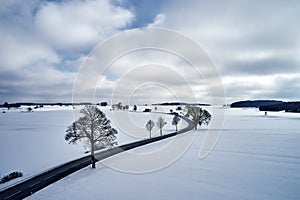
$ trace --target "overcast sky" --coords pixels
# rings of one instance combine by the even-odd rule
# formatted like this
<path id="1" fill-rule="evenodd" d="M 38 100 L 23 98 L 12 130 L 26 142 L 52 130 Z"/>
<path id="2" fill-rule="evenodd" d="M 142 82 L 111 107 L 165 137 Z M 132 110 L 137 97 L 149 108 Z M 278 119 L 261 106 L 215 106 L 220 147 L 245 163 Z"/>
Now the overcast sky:
<path id="1" fill-rule="evenodd" d="M 219 70 L 225 90 L 227 103 L 238 100 L 253 99 L 267 99 L 300 100 L 300 1 L 269 0 L 213 1 L 192 0 L 188 1 L 166 0 L 148 0 L 119 0 L 115 1 L 103 0 L 25 0 L 2 0 L 0 7 L 0 103 L 9 102 L 31 101 L 42 102 L 71 102 L 74 82 L 80 66 L 95 46 L 117 33 L 135 28 L 150 27 L 158 27 L 171 29 L 182 33 L 195 41 L 204 48 Z M 104 77 L 104 81 L 97 92 L 96 101 L 109 101 L 116 82 L 123 76 L 129 66 L 139 62 L 136 61 L 141 58 L 150 60 L 158 52 L 130 55 L 119 60 L 114 65 L 119 67 L 116 74 L 113 70 Z M 130 101 L 134 103 L 151 103 L 155 101 L 174 100 L 169 89 L 155 84 L 139 86 Z M 203 99 L 204 103 L 209 102 L 207 89 L 203 81 L 197 81 L 193 74 L 184 74 L 185 78 L 189 80 L 189 84 L 197 94 L 197 98 Z M 157 64 L 168 65 L 180 65 L 177 72 L 183 71 L 186 73 L 190 70 L 182 69 L 185 65 L 172 56 L 160 54 L 166 61 Z M 171 79 L 170 83 L 180 90 L 181 84 Z M 130 76 L 127 82 L 134 81 L 135 77 Z M 181 90 L 183 96 L 189 94 Z M 117 95 L 122 97 L 122 92 Z"/>

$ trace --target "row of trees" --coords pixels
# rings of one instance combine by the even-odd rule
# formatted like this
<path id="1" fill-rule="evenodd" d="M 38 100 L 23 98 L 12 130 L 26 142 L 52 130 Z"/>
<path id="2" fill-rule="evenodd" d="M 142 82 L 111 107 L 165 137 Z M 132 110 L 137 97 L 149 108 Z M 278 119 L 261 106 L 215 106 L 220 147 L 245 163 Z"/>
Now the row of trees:
<path id="1" fill-rule="evenodd" d="M 112 106 L 112 110 L 128 110 L 129 108 L 129 106 L 127 105 L 122 105 L 122 103 L 120 102 L 117 104 L 113 104 Z"/>
<path id="2" fill-rule="evenodd" d="M 187 106 L 186 108 L 186 112 L 185 116 L 189 118 L 191 118 L 194 123 L 194 129 L 197 130 L 198 125 L 202 126 L 202 124 L 208 125 L 211 120 L 211 114 L 206 110 L 199 107 L 193 106 Z M 168 123 L 161 117 L 159 117 L 157 122 L 156 123 L 156 124 L 160 130 L 160 135 L 162 135 L 162 128 Z M 150 133 L 150 139 L 151 137 L 151 132 L 155 125 L 154 121 L 150 120 L 146 122 L 146 128 Z M 180 118 L 177 114 L 173 117 L 172 124 L 176 126 L 176 132 L 177 130 L 177 126 L 179 122 L 180 120 Z"/>
<path id="3" fill-rule="evenodd" d="M 86 105 L 85 108 L 81 109 L 80 112 L 83 116 L 74 122 L 68 127 L 66 131 L 65 140 L 72 144 L 76 144 L 79 140 L 89 145 L 91 153 L 92 168 L 96 168 L 95 150 L 114 147 L 118 145 L 116 139 L 117 130 L 111 127 L 110 122 L 106 117 L 104 113 L 94 105 Z M 209 124 L 211 117 L 209 112 L 198 107 L 191 106 L 187 106 L 186 111 L 186 117 L 191 117 L 194 123 L 195 129 L 196 130 L 198 125 Z M 160 135 L 162 135 L 162 128 L 168 123 L 160 116 L 156 124 L 160 130 Z M 149 120 L 146 125 L 147 130 L 150 132 L 150 139 L 151 137 L 151 132 L 155 125 L 155 123 L 151 120 Z M 177 130 L 177 126 L 181 118 L 177 115 L 174 116 L 171 124 L 176 126 L 176 132 Z"/>
<path id="4" fill-rule="evenodd" d="M 160 131 L 160 135 L 162 135 L 162 131 L 163 127 L 168 123 L 163 119 L 165 118 L 159 117 L 157 122 L 156 123 L 156 124 Z M 148 130 L 150 134 L 150 139 L 151 137 L 152 130 L 155 126 L 155 125 L 154 121 L 150 120 L 148 120 L 146 124 L 146 129 Z M 172 125 L 176 126 L 176 131 L 178 130 L 177 126 L 178 126 L 180 119 L 181 118 L 177 115 L 175 115 L 172 120 Z"/>
<path id="5" fill-rule="evenodd" d="M 113 104 L 112 106 L 112 110 L 129 110 L 129 106 L 128 105 L 124 105 L 120 102 L 117 104 Z M 133 107 L 133 111 L 137 111 L 137 107 L 135 104 Z"/>

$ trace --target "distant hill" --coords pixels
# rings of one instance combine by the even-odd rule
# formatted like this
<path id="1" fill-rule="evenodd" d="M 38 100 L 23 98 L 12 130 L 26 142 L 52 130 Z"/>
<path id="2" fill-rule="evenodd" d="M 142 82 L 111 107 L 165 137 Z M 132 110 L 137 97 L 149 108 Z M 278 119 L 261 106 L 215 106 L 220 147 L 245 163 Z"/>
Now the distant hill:
<path id="1" fill-rule="evenodd" d="M 256 100 L 250 101 L 252 100 L 248 100 L 246 101 L 241 101 L 235 102 L 230 105 L 230 107 L 235 108 L 251 107 L 258 108 L 262 106 L 273 105 L 279 104 L 284 102 L 280 101 L 272 100 Z"/>
<path id="2" fill-rule="evenodd" d="M 162 103 L 156 103 L 151 105 L 155 105 L 168 106 L 174 106 L 187 105 L 202 106 L 210 106 L 210 104 L 193 103 L 192 103 L 176 102 L 166 102 Z"/>
<path id="3" fill-rule="evenodd" d="M 76 103 L 42 103 L 26 102 L 10 103 L 5 102 L 4 104 L 0 105 L 0 107 L 9 108 L 19 108 L 21 106 L 63 106 L 80 105 L 92 105 L 92 104 L 88 102 Z"/>
<path id="4" fill-rule="evenodd" d="M 296 102 L 283 102 L 278 104 L 272 105 L 264 105 L 259 107 L 259 110 L 262 111 L 281 111 L 292 112 L 296 112 L 300 113 L 300 101 Z"/>

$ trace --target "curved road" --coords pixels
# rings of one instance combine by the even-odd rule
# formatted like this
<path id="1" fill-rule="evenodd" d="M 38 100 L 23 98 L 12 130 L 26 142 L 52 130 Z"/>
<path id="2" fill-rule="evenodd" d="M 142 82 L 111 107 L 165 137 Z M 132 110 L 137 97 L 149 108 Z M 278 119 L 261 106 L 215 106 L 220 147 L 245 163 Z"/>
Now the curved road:
<path id="1" fill-rule="evenodd" d="M 86 156 L 81 158 L 71 161 L 61 165 L 23 181 L 17 184 L 3 190 L 0 190 L 0 200 L 15 199 L 23 199 L 57 181 L 91 164 L 91 156 Z M 189 131 L 194 128 L 193 122 L 189 119 L 185 117 L 179 116 L 183 119 L 188 123 L 187 127 L 182 129 L 177 132 L 174 132 L 160 136 L 122 145 L 105 151 L 100 152 L 95 154 L 97 161 L 99 161 L 106 158 L 128 150 L 144 145 L 175 136 L 175 135 L 184 133 Z"/>

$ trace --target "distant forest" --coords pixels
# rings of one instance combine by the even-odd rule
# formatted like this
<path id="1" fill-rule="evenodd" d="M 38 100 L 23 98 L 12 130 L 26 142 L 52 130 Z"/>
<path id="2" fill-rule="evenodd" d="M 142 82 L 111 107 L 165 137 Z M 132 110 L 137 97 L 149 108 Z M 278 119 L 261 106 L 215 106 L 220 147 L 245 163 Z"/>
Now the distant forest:
<path id="1" fill-rule="evenodd" d="M 231 106 L 233 108 L 239 108 L 252 107 L 259 108 L 260 111 L 277 111 L 296 112 L 300 112 L 300 101 L 296 102 L 287 102 L 272 100 L 256 100 L 252 101 L 249 100 L 245 101 L 240 101 L 232 103 Z"/>
<path id="2" fill-rule="evenodd" d="M 196 103 L 192 103 L 176 102 L 165 102 L 163 103 L 156 103 L 151 105 L 155 105 L 168 106 L 174 106 L 187 105 L 202 106 L 210 106 L 210 104 Z"/>
<path id="3" fill-rule="evenodd" d="M 299 101 L 297 102 L 283 102 L 279 104 L 271 105 L 267 105 L 261 106 L 260 105 L 259 110 L 264 111 L 278 111 L 295 112 L 300 113 L 300 103 Z"/>
<path id="4" fill-rule="evenodd" d="M 87 102 L 85 103 L 86 102 L 80 103 L 38 103 L 28 102 L 12 103 L 5 102 L 4 104 L 0 105 L 0 107 L 9 108 L 7 109 L 12 108 L 18 108 L 22 106 L 37 106 L 41 107 L 46 106 L 66 106 L 83 105 L 90 105 L 92 104 Z"/>
<path id="5" fill-rule="evenodd" d="M 281 103 L 282 103 L 282 101 L 270 100 L 254 100 L 252 101 L 248 100 L 246 101 L 240 101 L 232 103 L 231 106 L 232 108 L 236 108 L 251 107 L 259 108 L 259 107 L 267 105 L 275 105 Z"/>

